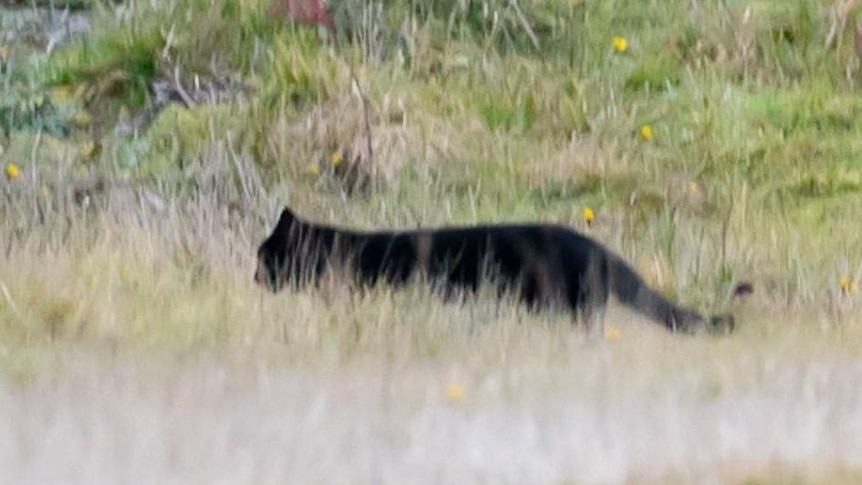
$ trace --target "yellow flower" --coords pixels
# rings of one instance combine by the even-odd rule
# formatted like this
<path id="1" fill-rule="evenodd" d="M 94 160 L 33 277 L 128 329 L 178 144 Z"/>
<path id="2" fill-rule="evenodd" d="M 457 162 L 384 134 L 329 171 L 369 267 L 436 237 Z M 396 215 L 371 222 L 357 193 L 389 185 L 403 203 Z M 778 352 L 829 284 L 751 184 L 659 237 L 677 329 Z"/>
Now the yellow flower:
<path id="1" fill-rule="evenodd" d="M 651 141 L 653 137 L 653 130 L 651 126 L 652 125 L 647 124 L 645 125 L 644 125 L 640 128 L 639 133 L 641 137 L 644 141 Z"/>
<path id="2" fill-rule="evenodd" d="M 343 160 L 342 156 L 340 152 L 341 151 L 336 151 L 331 155 L 330 160 L 331 163 L 334 167 L 339 165 Z"/>
<path id="3" fill-rule="evenodd" d="M 613 46 L 616 52 L 621 53 L 626 51 L 628 47 L 627 38 L 620 36 L 613 36 Z"/>
<path id="4" fill-rule="evenodd" d="M 464 399 L 465 391 L 464 387 L 456 383 L 448 383 L 446 390 L 446 394 L 450 401 L 454 402 L 458 402 Z"/>
<path id="5" fill-rule="evenodd" d="M 594 220 L 595 216 L 594 210 L 591 207 L 587 206 L 583 208 L 583 217 L 587 225 L 591 225 Z"/>
<path id="6" fill-rule="evenodd" d="M 315 162 L 312 162 L 308 167 L 308 172 L 314 175 L 320 174 L 319 173 L 319 164 Z"/>
<path id="7" fill-rule="evenodd" d="M 842 291 L 846 293 L 855 292 L 857 288 L 856 285 L 849 276 L 843 276 L 839 278 L 839 286 Z"/>
<path id="8" fill-rule="evenodd" d="M 619 329 L 613 326 L 606 326 L 604 330 L 604 337 L 606 340 L 613 341 L 619 340 L 621 337 L 621 333 Z"/>
<path id="9" fill-rule="evenodd" d="M 8 163 L 5 169 L 5 173 L 8 179 L 12 180 L 18 178 L 20 175 L 20 170 L 18 166 L 13 163 Z"/>

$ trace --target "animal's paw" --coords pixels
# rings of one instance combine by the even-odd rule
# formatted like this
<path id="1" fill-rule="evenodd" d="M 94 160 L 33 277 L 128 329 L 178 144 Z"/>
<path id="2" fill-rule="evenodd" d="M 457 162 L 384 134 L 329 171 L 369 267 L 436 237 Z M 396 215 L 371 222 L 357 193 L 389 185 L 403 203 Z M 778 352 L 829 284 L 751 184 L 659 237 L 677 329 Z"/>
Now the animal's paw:
<path id="1" fill-rule="evenodd" d="M 709 319 L 708 330 L 710 334 L 731 334 L 735 329 L 735 319 L 733 315 L 728 314 L 724 315 L 720 315 L 714 316 Z"/>

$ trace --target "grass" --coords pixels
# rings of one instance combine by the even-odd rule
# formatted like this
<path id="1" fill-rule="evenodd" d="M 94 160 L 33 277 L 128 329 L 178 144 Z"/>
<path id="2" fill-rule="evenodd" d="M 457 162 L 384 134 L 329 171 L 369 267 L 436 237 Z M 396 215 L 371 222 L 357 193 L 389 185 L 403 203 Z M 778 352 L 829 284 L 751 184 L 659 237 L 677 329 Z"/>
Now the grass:
<path id="1" fill-rule="evenodd" d="M 94 5 L 85 12 L 91 33 L 64 38 L 49 51 L 30 10 L 0 10 L 2 162 L 20 165 L 21 176 L 0 181 L 0 413 L 11 426 L 0 440 L 0 481 L 111 481 L 134 475 L 155 481 L 306 482 L 311 480 L 360 482 L 485 481 L 516 483 L 685 483 L 708 480 L 736 483 L 851 483 L 858 479 L 858 371 L 862 346 L 859 287 L 862 275 L 857 211 L 862 201 L 856 27 L 859 11 L 817 1 L 699 2 L 533 2 L 389 2 L 376 12 L 363 1 L 334 2 L 339 48 L 320 40 L 315 28 L 285 24 L 267 16 L 259 0 L 173 1 Z M 660 291 L 706 312 L 733 311 L 741 325 L 731 338 L 675 338 L 615 305 L 605 321 L 609 334 L 574 330 L 565 315 L 532 315 L 482 294 L 462 305 L 442 304 L 417 285 L 398 293 L 384 287 L 359 296 L 335 281 L 313 291 L 268 295 L 252 284 L 254 250 L 284 203 L 315 220 L 367 228 L 533 220 L 570 224 L 624 255 Z M 153 105 L 152 82 L 176 83 L 176 74 L 187 91 L 237 78 L 244 89 L 226 101 L 155 109 L 153 122 L 130 133 L 113 129 Z M 363 110 L 351 71 L 369 100 L 373 157 L 367 152 Z M 730 297 L 737 281 L 752 281 L 756 293 L 744 303 Z M 584 206 L 595 208 L 596 220 L 589 228 L 581 218 Z M 626 51 L 614 50 L 613 36 L 626 37 Z M 460 399 L 446 395 L 452 384 L 465 389 Z M 312 477 L 306 462 L 325 463 Z"/>

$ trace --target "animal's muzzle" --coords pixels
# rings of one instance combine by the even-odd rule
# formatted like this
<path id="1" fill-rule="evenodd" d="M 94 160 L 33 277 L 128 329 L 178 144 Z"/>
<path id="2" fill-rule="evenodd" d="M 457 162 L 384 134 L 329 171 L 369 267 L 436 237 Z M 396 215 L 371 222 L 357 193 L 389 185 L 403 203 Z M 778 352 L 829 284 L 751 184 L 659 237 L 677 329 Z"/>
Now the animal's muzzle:
<path id="1" fill-rule="evenodd" d="M 255 273 L 253 279 L 256 284 L 274 293 L 278 292 L 281 288 L 281 285 L 277 278 L 272 277 L 268 271 L 264 268 L 258 268 Z"/>

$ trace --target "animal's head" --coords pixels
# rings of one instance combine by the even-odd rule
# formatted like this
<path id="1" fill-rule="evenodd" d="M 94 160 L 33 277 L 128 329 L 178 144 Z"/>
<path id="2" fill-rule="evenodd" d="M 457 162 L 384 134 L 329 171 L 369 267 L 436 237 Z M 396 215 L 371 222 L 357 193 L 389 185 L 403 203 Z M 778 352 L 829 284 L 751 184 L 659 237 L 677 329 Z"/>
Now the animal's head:
<path id="1" fill-rule="evenodd" d="M 297 232 L 298 227 L 301 223 L 297 217 L 291 212 L 289 208 L 285 207 L 282 212 L 277 224 L 267 239 L 259 246 L 257 254 L 257 268 L 253 278 L 256 283 L 269 289 L 274 292 L 279 291 L 290 278 L 290 269 L 293 264 L 290 254 Z"/>

